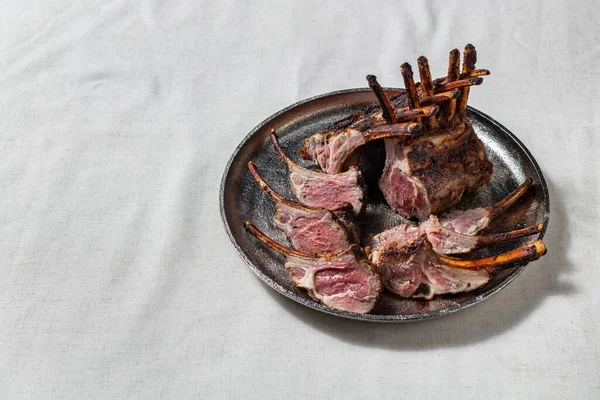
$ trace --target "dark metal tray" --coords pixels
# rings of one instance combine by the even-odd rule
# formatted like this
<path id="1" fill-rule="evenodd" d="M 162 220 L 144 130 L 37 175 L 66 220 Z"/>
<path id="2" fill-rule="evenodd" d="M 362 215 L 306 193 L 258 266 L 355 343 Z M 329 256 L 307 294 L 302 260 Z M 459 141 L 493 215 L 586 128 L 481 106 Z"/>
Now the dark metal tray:
<path id="1" fill-rule="evenodd" d="M 234 152 L 225 170 L 220 189 L 220 210 L 227 234 L 241 257 L 263 282 L 282 294 L 306 306 L 338 316 L 373 321 L 400 321 L 417 320 L 441 316 L 472 305 L 501 290 L 521 273 L 525 266 L 508 268 L 495 275 L 488 284 L 477 290 L 456 295 L 439 296 L 430 301 L 402 298 L 385 291 L 372 314 L 356 314 L 329 308 L 310 298 L 305 291 L 294 286 L 285 269 L 283 256 L 266 247 L 244 230 L 243 223 L 249 219 L 261 230 L 279 242 L 288 244 L 284 236 L 273 225 L 274 203 L 268 195 L 262 193 L 247 169 L 247 162 L 253 160 L 263 176 L 276 190 L 291 199 L 287 168 L 277 155 L 268 139 L 271 129 L 277 129 L 282 145 L 297 162 L 306 166 L 310 166 L 296 154 L 302 145 L 302 140 L 365 105 L 377 102 L 370 88 L 344 90 L 317 96 L 297 103 L 269 117 L 248 134 Z M 523 198 L 492 226 L 491 230 L 504 231 L 527 225 L 544 224 L 540 239 L 544 233 L 549 219 L 549 198 L 546 184 L 536 161 L 527 149 L 510 131 L 488 116 L 469 106 L 468 116 L 477 134 L 484 144 L 489 158 L 494 165 L 494 172 L 490 182 L 462 199 L 457 208 L 470 208 L 489 205 L 507 195 L 528 177 L 533 178 L 533 186 Z M 368 204 L 363 220 L 369 222 L 362 228 L 374 234 L 403 220 L 384 203 L 376 200 Z M 517 247 L 537 238 L 530 237 L 501 246 L 479 250 L 478 255 L 487 256 Z M 387 95 L 395 93 L 399 89 L 386 89 Z"/>

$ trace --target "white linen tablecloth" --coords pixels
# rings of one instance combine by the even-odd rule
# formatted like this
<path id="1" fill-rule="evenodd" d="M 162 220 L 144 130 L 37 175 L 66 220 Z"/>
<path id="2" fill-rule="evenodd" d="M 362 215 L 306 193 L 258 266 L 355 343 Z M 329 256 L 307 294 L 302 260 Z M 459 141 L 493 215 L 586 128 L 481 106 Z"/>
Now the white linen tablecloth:
<path id="1" fill-rule="evenodd" d="M 590 398 L 600 398 L 600 283 L 599 256 L 600 34 L 597 2 L 539 1 L 328 2 L 316 1 L 4 1 L 0 11 L 0 398 L 359 398 Z M 443 318 L 418 323 L 385 325 L 344 320 L 302 307 L 264 286 L 236 255 L 225 234 L 218 209 L 218 188 L 225 165 L 237 144 L 252 128 L 274 112 L 304 98 L 334 90 L 366 86 L 365 75 L 373 72 L 384 86 L 403 86 L 398 65 L 426 54 L 436 77 L 445 74 L 448 50 L 471 42 L 478 48 L 479 66 L 493 71 L 482 86 L 471 91 L 471 105 L 494 117 L 515 133 L 535 155 L 550 187 L 551 215 L 546 241 L 549 252 L 504 290 L 480 304 Z"/>

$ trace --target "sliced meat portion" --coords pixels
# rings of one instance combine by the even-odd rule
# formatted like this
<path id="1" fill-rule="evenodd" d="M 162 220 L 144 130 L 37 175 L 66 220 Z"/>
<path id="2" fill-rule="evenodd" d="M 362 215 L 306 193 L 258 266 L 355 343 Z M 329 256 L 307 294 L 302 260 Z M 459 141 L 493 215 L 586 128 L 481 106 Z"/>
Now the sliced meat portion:
<path id="1" fill-rule="evenodd" d="M 439 219 L 440 223 L 446 228 L 459 233 L 471 235 L 475 234 L 488 227 L 492 219 L 500 215 L 515 203 L 518 199 L 522 197 L 532 184 L 532 178 L 527 178 L 521 185 L 505 198 L 490 206 L 477 208 L 468 210 L 452 210 L 441 215 Z"/>
<path id="2" fill-rule="evenodd" d="M 421 235 L 425 235 L 431 244 L 434 251 L 440 254 L 458 254 L 467 253 L 477 248 L 510 241 L 536 234 L 542 231 L 543 225 L 541 224 L 507 232 L 485 235 L 477 235 L 480 231 L 488 227 L 491 220 L 502 213 L 513 204 L 525 193 L 532 183 L 532 179 L 527 179 L 522 185 L 504 199 L 488 207 L 469 210 L 451 211 L 440 217 L 431 214 L 428 219 L 423 221 L 418 225 L 406 223 L 390 228 L 374 236 L 370 244 L 370 259 L 375 263 L 381 255 L 381 252 L 391 243 L 399 243 L 403 245 L 415 240 Z"/>
<path id="3" fill-rule="evenodd" d="M 404 223 L 385 230 L 372 238 L 367 249 L 371 262 L 377 264 L 385 249 L 398 243 L 402 243 L 402 246 L 410 245 L 421 237 L 422 233 L 419 226 L 414 224 Z"/>
<path id="4" fill-rule="evenodd" d="M 347 161 L 353 153 L 362 146 L 371 141 L 392 137 L 399 138 L 408 138 L 420 131 L 420 125 L 413 122 L 399 123 L 392 125 L 380 125 L 381 113 L 378 113 L 357 122 L 350 127 L 338 132 L 318 133 L 306 139 L 301 154 L 307 158 L 315 160 L 324 172 L 332 175 L 343 171 Z M 431 106 L 422 108 L 422 115 L 431 115 L 438 110 L 437 106 Z"/>
<path id="5" fill-rule="evenodd" d="M 525 263 L 536 259 L 545 254 L 546 250 L 542 241 L 538 240 L 530 244 L 496 256 L 475 260 L 463 260 L 438 254 L 433 249 L 426 235 L 422 235 L 417 240 L 407 244 L 393 243 L 383 249 L 375 265 L 381 275 L 383 284 L 387 289 L 403 297 L 419 297 L 430 299 L 437 295 L 470 291 L 485 285 L 491 277 L 492 273 L 502 267 Z"/>
<path id="6" fill-rule="evenodd" d="M 442 225 L 436 216 L 432 215 L 427 221 L 423 221 L 420 225 L 420 231 L 425 234 L 432 245 L 435 251 L 441 254 L 462 254 L 470 252 L 475 249 L 501 243 L 515 240 L 540 233 L 543 228 L 543 224 L 540 224 L 512 231 L 487 235 L 463 234 L 447 228 Z"/>
<path id="7" fill-rule="evenodd" d="M 271 139 L 275 148 L 280 156 L 286 163 L 290 171 L 290 179 L 292 192 L 302 204 L 311 207 L 323 208 L 333 210 L 345 208 L 349 204 L 352 208 L 355 214 L 361 214 L 364 209 L 365 203 L 365 193 L 361 178 L 361 173 L 355 166 L 346 172 L 337 174 L 327 174 L 320 172 L 310 170 L 302 167 L 293 162 L 286 154 L 280 146 L 275 131 L 271 131 Z"/>
<path id="8" fill-rule="evenodd" d="M 266 245 L 287 257 L 285 267 L 290 272 L 290 277 L 296 286 L 306 289 L 309 295 L 326 306 L 345 311 L 359 313 L 368 313 L 374 308 L 382 288 L 380 278 L 368 261 L 359 256 L 355 245 L 335 253 L 312 255 L 290 249 L 272 240 L 246 220 L 245 226 L 248 231 Z"/>
<path id="9" fill-rule="evenodd" d="M 431 257 L 427 252 L 419 251 L 425 238 L 421 235 L 415 240 L 408 241 L 404 246 L 397 243 L 390 243 L 382 247 L 382 249 L 376 257 L 372 259 L 373 263 L 377 268 L 385 287 L 394 293 L 398 294 L 403 297 L 411 297 L 419 290 L 421 285 L 428 286 L 427 282 L 427 278 L 424 273 L 423 265 L 429 263 Z M 425 291 L 429 294 L 429 289 Z"/>
<path id="10" fill-rule="evenodd" d="M 328 253 L 347 248 L 357 240 L 356 226 L 347 215 L 346 211 L 338 211 L 342 215 L 343 221 L 332 211 L 321 208 L 311 208 L 287 199 L 270 187 L 257 170 L 253 162 L 248 162 L 248 168 L 260 187 L 276 201 L 274 220 L 276 227 L 285 233 L 295 249 L 307 253 Z"/>

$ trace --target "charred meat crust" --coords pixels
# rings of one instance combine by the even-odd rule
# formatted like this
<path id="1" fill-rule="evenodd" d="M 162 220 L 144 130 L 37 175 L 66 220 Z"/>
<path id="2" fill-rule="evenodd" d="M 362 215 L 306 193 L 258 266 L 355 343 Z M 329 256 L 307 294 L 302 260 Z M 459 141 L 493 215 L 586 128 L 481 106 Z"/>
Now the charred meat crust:
<path id="1" fill-rule="evenodd" d="M 464 119 L 465 131 L 456 138 L 450 138 L 448 145 L 435 146 L 429 137 L 425 140 L 414 143 L 407 155 L 411 176 L 420 180 L 427 191 L 428 196 L 431 202 L 431 208 L 430 212 L 434 214 L 454 205 L 461 199 L 463 192 L 457 193 L 447 189 L 446 182 L 452 181 L 465 183 L 459 187 L 468 191 L 485 183 L 490 180 L 493 170 L 493 165 L 487 158 L 484 151 L 483 144 L 476 135 L 469 121 Z M 440 132 L 440 136 L 447 133 Z"/>

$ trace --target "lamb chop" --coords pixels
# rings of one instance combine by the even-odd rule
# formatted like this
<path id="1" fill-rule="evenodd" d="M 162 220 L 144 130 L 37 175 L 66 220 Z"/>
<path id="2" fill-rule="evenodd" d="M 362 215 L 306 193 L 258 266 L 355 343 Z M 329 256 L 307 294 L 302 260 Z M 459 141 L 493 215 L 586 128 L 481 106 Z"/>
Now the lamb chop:
<path id="1" fill-rule="evenodd" d="M 524 194 L 533 181 L 529 178 L 513 192 L 505 198 L 489 207 L 447 212 L 440 217 L 433 215 L 418 225 L 409 223 L 405 223 L 388 229 L 374 236 L 371 242 L 370 252 L 372 261 L 376 262 L 387 247 L 392 244 L 402 244 L 417 240 L 422 235 L 426 235 L 434 251 L 439 254 L 462 254 L 470 252 L 475 249 L 514 240 L 541 232 L 544 225 L 540 224 L 508 232 L 486 235 L 477 235 L 480 231 L 488 227 L 492 219 L 501 214 Z"/>
<path id="2" fill-rule="evenodd" d="M 532 178 L 527 178 L 521 185 L 505 198 L 490 206 L 466 210 L 452 210 L 445 213 L 440 216 L 440 222 L 445 228 L 450 229 L 456 232 L 470 235 L 475 234 L 488 227 L 490 223 L 493 219 L 501 214 L 515 203 L 518 199 L 522 197 L 532 184 Z"/>
<path id="3" fill-rule="evenodd" d="M 270 195 L 276 203 L 274 220 L 276 227 L 285 233 L 295 249 L 305 253 L 332 253 L 339 250 L 348 248 L 351 244 L 357 242 L 358 234 L 352 213 L 347 209 L 333 211 L 322 208 L 311 208 L 287 199 L 270 187 L 257 170 L 254 164 L 251 160 L 247 167 L 263 191 Z"/>
<path id="4" fill-rule="evenodd" d="M 315 161 L 323 171 L 329 174 L 336 174 L 342 172 L 353 154 L 364 145 L 370 142 L 386 138 L 409 138 L 421 129 L 420 123 L 412 122 L 397 122 L 420 116 L 429 116 L 438 112 L 438 108 L 435 104 L 415 110 L 411 110 L 396 116 L 393 112 L 386 109 L 379 111 L 372 107 L 359 111 L 333 125 L 333 126 L 306 139 L 300 153 L 303 158 Z M 401 109 L 406 106 L 406 97 L 399 96 L 392 101 L 396 107 Z M 376 76 L 370 75 L 366 77 L 372 81 L 376 80 Z M 386 124 L 388 120 L 394 121 L 393 125 Z M 389 107 L 393 109 L 386 97 Z"/>
<path id="5" fill-rule="evenodd" d="M 411 67 L 407 62 L 401 66 L 406 92 L 388 99 L 374 76 L 369 75 L 367 79 L 377 98 L 382 112 L 368 110 L 356 113 L 307 139 L 301 152 L 302 157 L 313 159 L 326 173 L 338 173 L 350 164 L 348 160 L 358 163 L 352 153 L 368 141 L 364 138 L 384 139 L 387 158 L 379 186 L 391 207 L 404 217 L 423 220 L 433 213 L 438 213 L 458 203 L 464 193 L 484 184 L 491 178 L 493 166 L 486 156 L 482 142 L 478 138 L 466 116 L 467 100 L 470 86 L 482 84 L 481 76 L 490 74 L 487 70 L 475 69 L 476 53 L 472 45 L 466 45 L 462 74 L 460 70 L 460 53 L 456 49 L 451 52 L 448 77 L 432 80 L 427 59 L 423 57 L 419 58 L 420 85 L 415 84 Z M 379 135 L 371 136 L 376 131 Z"/>
<path id="6" fill-rule="evenodd" d="M 310 207 L 321 208 L 332 210 L 343 208 L 349 204 L 356 215 L 360 215 L 364 209 L 365 205 L 365 193 L 362 184 L 361 174 L 359 168 L 353 167 L 344 173 L 334 174 L 327 174 L 307 169 L 300 166 L 291 160 L 279 145 L 277 134 L 273 130 L 271 134 L 271 140 L 278 154 L 287 165 L 290 171 L 290 180 L 292 192 L 298 199 L 303 204 Z"/>
<path id="7" fill-rule="evenodd" d="M 493 273 L 506 266 L 525 263 L 537 259 L 546 253 L 544 243 L 540 240 L 496 256 L 472 260 L 464 260 L 442 255 L 434 251 L 426 235 L 421 235 L 416 239 L 401 243 L 388 244 L 374 263 L 379 271 L 384 286 L 392 292 L 403 297 L 418 297 L 430 299 L 437 295 L 470 291 L 485 285 L 490 279 Z"/>
<path id="8" fill-rule="evenodd" d="M 357 246 L 353 245 L 345 249 L 332 253 L 316 255 L 290 249 L 274 241 L 255 227 L 247 220 L 245 226 L 249 232 L 269 247 L 285 256 L 286 260 L 285 268 L 289 271 L 291 279 L 296 286 L 306 289 L 311 297 L 329 307 L 345 311 L 359 313 L 369 313 L 374 307 L 382 288 L 380 278 L 368 261 L 359 255 Z"/>

